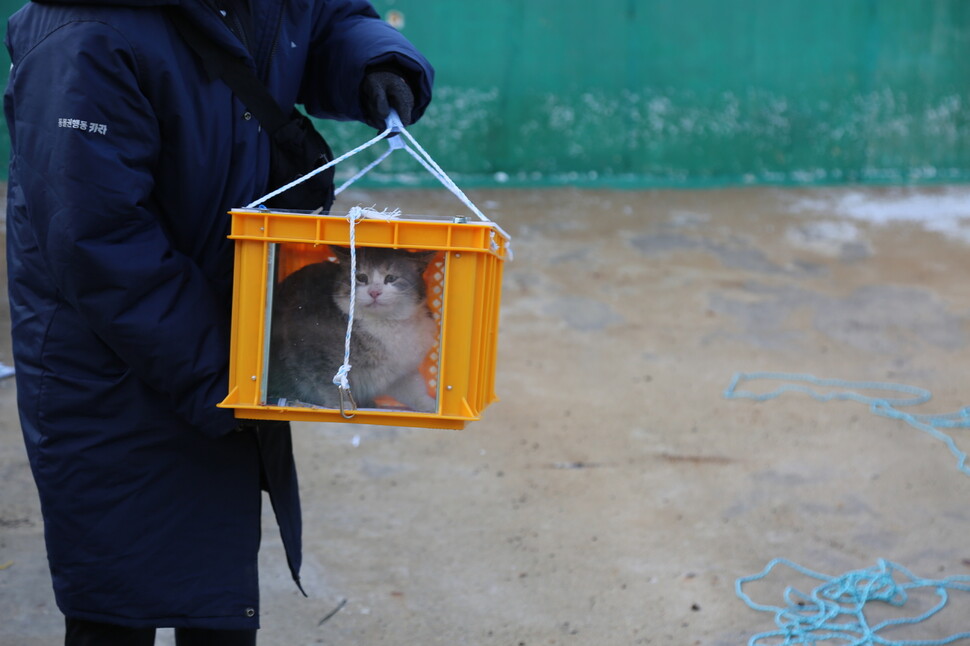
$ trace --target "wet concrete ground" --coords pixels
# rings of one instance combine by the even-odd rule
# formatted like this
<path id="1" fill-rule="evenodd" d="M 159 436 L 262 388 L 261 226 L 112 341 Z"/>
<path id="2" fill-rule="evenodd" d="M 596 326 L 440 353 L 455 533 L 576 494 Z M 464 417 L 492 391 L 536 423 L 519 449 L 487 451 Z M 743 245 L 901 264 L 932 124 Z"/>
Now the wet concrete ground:
<path id="1" fill-rule="evenodd" d="M 970 351 L 970 187 L 850 189 L 744 189 L 630 192 L 555 190 L 469 191 L 469 196 L 512 234 L 516 260 L 506 264 L 498 371 L 499 402 L 463 432 L 297 423 L 295 433 L 305 510 L 305 583 L 308 600 L 289 583 L 278 536 L 266 512 L 262 557 L 262 646 L 392 644 L 729 646 L 775 628 L 771 615 L 750 610 L 735 594 L 735 581 L 781 556 L 830 576 L 875 566 L 882 557 L 931 580 L 970 574 L 970 480 L 943 442 L 901 421 L 878 417 L 857 401 L 820 403 L 795 393 L 762 403 L 723 397 L 735 372 L 780 371 L 843 379 L 900 383 L 932 390 L 934 400 L 907 413 L 945 413 L 969 405 L 967 370 Z M 50 592 L 38 508 L 16 422 L 13 381 L 0 383 L 0 645 L 57 645 L 62 625 Z M 358 191 L 344 201 L 419 213 L 461 213 L 460 205 L 444 191 Z M 970 602 L 955 592 L 946 611 L 931 621 L 886 636 L 930 641 L 970 628 Z M 809 591 L 818 583 L 780 571 L 749 589 L 759 602 L 781 606 L 786 584 Z M 910 615 L 929 609 L 934 596 L 914 594 L 905 608 Z M 9 334 L 0 334 L 0 362 L 10 363 Z M 970 450 L 969 430 L 953 430 L 958 446 Z M 763 393 L 778 384 L 750 383 L 746 387 Z M 161 631 L 157 644 L 172 644 L 170 631 Z"/>

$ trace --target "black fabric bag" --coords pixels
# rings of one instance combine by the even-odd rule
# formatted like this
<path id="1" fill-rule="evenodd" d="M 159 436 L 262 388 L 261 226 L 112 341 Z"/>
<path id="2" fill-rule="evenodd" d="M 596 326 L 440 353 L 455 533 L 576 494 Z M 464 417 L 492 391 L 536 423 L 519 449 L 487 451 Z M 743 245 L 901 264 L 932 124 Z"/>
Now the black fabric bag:
<path id="1" fill-rule="evenodd" d="M 309 118 L 295 109 L 289 121 L 271 134 L 272 140 L 270 166 L 269 189 L 275 189 L 285 185 L 332 160 L 333 154 L 328 144 L 315 128 Z M 330 167 L 265 202 L 268 207 L 287 210 L 320 210 L 328 212 L 334 200 L 334 168 Z"/>
<path id="2" fill-rule="evenodd" d="M 288 116 L 284 113 L 252 69 L 242 60 L 233 56 L 209 40 L 203 32 L 176 7 L 170 11 L 170 18 L 192 50 L 198 55 L 210 78 L 223 80 L 256 118 L 271 137 L 270 171 L 267 192 L 282 187 L 333 159 L 332 150 L 308 117 L 294 108 Z M 276 209 L 328 212 L 334 200 L 334 169 L 331 167 L 266 201 L 266 206 Z"/>

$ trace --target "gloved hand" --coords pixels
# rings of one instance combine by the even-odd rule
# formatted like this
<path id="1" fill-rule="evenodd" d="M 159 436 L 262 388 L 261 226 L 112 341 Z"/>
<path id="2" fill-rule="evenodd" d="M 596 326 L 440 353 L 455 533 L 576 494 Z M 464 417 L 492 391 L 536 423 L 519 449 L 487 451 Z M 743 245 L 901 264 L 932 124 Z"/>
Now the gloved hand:
<path id="1" fill-rule="evenodd" d="M 372 127 L 382 131 L 386 128 L 386 120 L 392 108 L 396 110 L 404 126 L 411 125 L 414 105 L 414 95 L 406 80 L 400 74 L 385 67 L 377 67 L 367 72 L 361 85 L 361 101 L 366 123 Z"/>

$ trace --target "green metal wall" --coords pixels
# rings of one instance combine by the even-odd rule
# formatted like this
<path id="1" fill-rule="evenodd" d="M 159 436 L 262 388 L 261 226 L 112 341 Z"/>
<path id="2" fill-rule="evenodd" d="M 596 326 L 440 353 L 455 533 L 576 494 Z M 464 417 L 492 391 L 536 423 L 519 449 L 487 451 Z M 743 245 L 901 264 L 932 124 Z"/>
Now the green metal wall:
<path id="1" fill-rule="evenodd" d="M 382 15 L 403 18 L 402 31 L 426 53 L 438 70 L 435 99 L 425 119 L 411 130 L 437 161 L 460 182 L 539 185 L 694 186 L 730 183 L 796 183 L 969 181 L 970 172 L 970 2 L 958 0 L 601 0 L 376 0 Z M 338 152 L 364 140 L 372 131 L 354 124 L 320 124 Z M 398 154 L 369 177 L 373 181 L 421 179 L 425 173 Z"/>
<path id="2" fill-rule="evenodd" d="M 10 151 L 10 143 L 8 129 L 7 131 L 5 119 L 0 124 L 0 181 L 7 181 L 7 168 Z M 9 77 L 10 59 L 5 46 L 0 48 L 0 86 L 5 88 Z M 6 17 L 10 15 L 25 4 L 25 0 L 0 0 L 0 12 Z M 4 41 L 6 36 L 6 18 L 0 24 Z"/>

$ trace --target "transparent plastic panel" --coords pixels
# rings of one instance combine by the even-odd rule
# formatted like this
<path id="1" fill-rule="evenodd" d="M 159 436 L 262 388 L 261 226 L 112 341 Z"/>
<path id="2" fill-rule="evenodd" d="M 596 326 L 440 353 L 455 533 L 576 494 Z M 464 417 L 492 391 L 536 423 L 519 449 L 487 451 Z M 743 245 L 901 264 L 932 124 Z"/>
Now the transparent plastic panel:
<path id="1" fill-rule="evenodd" d="M 266 405 L 340 410 L 348 413 L 355 409 L 387 409 L 434 413 L 438 410 L 442 297 L 445 278 L 444 252 L 424 250 L 401 250 L 359 246 L 355 249 L 355 273 L 351 276 L 352 257 L 350 248 L 300 243 L 282 243 L 274 245 L 267 287 L 267 323 L 264 352 L 263 401 Z M 346 364 L 350 398 L 333 381 Z M 348 344 L 348 316 L 351 309 L 351 289 L 354 294 L 354 321 Z"/>

